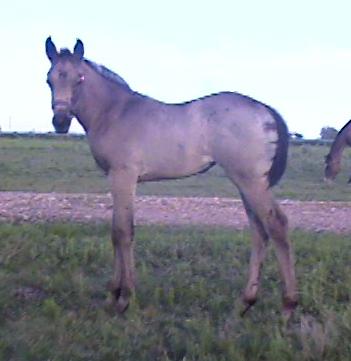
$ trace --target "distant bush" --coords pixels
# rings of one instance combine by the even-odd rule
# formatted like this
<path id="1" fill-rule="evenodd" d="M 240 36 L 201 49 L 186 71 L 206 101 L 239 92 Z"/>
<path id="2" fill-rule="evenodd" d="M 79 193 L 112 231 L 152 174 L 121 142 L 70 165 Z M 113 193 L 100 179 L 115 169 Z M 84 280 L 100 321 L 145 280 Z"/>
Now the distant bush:
<path id="1" fill-rule="evenodd" d="M 328 140 L 334 140 L 338 133 L 338 132 L 335 128 L 331 127 L 323 127 L 320 133 L 321 139 Z"/>

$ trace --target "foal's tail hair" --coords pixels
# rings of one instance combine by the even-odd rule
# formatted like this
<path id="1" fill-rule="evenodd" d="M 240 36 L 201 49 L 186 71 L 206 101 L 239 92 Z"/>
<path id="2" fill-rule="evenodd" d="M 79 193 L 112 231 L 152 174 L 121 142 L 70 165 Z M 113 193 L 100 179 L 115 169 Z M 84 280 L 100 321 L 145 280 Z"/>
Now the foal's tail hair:
<path id="1" fill-rule="evenodd" d="M 278 137 L 276 144 L 276 149 L 275 154 L 272 160 L 272 165 L 268 173 L 269 188 L 270 187 L 274 186 L 281 178 L 286 168 L 288 152 L 289 140 L 289 135 L 287 126 L 284 120 L 278 112 L 274 109 L 268 106 L 266 106 L 268 110 L 275 120 Z"/>

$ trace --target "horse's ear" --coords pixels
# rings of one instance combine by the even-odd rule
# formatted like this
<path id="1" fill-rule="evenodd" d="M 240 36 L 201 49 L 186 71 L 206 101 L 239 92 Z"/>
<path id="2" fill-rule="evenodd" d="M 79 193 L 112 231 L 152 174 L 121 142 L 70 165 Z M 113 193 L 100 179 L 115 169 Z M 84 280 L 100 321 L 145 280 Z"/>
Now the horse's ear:
<path id="1" fill-rule="evenodd" d="M 57 59 L 58 54 L 55 46 L 51 39 L 50 35 L 46 40 L 45 45 L 46 52 L 47 56 L 51 62 L 55 61 L 56 57 Z"/>
<path id="2" fill-rule="evenodd" d="M 84 47 L 83 42 L 79 39 L 77 39 L 74 49 L 74 56 L 78 58 L 80 61 L 83 58 L 84 54 Z"/>

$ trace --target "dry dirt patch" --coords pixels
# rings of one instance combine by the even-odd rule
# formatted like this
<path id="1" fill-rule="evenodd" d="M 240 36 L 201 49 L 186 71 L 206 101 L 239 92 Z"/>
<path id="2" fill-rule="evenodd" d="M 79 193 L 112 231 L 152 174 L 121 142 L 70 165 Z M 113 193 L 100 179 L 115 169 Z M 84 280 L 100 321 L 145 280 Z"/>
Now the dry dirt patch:
<path id="1" fill-rule="evenodd" d="M 85 222 L 101 222 L 110 220 L 112 211 L 112 202 L 109 194 L 71 194 L 49 193 L 9 192 L 0 192 L 0 222 L 47 222 L 62 221 Z M 161 224 L 168 225 L 215 225 L 232 227 L 236 229 L 242 229 L 247 227 L 246 216 L 241 201 L 228 198 L 163 197 L 137 197 L 135 208 L 136 212 L 135 223 L 139 225 Z M 351 233 L 351 202 L 306 202 L 286 200 L 280 200 L 280 204 L 288 216 L 291 229 L 302 229 L 312 231 L 330 231 L 340 233 Z"/>

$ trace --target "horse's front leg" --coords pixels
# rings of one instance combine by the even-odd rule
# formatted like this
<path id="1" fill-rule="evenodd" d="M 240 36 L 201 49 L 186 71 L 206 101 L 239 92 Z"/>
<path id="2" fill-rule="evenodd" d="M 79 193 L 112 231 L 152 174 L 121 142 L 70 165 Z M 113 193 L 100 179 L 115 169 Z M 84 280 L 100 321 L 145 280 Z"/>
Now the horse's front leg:
<path id="1" fill-rule="evenodd" d="M 129 306 L 129 299 L 135 288 L 135 271 L 133 247 L 133 232 L 134 228 L 133 217 L 133 209 L 135 194 L 137 177 L 130 171 L 125 170 L 121 171 L 110 171 L 109 176 L 113 201 L 112 238 L 114 250 L 114 275 L 111 285 L 111 289 L 116 309 L 119 313 L 123 313 Z"/>

